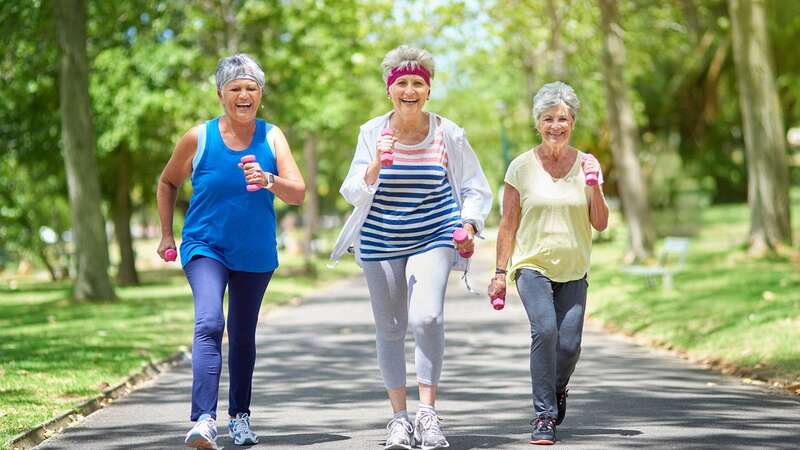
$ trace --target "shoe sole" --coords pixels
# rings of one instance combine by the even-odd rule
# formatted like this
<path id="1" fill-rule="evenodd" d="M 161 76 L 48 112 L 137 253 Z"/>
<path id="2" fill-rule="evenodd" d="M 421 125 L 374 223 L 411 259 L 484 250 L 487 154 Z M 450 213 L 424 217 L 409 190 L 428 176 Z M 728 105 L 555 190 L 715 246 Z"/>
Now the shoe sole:
<path id="1" fill-rule="evenodd" d="M 246 445 L 253 445 L 258 444 L 258 440 L 256 438 L 255 440 L 251 439 L 247 439 L 241 443 L 236 442 L 235 437 L 231 434 L 229 434 L 229 437 L 233 440 L 235 445 L 245 446 Z"/>
<path id="2" fill-rule="evenodd" d="M 413 445 L 398 444 L 394 444 L 394 445 L 384 447 L 384 450 L 411 450 L 413 447 Z"/>
<path id="3" fill-rule="evenodd" d="M 203 449 L 212 450 L 218 450 L 216 444 L 205 439 L 201 437 L 198 437 L 186 443 L 186 447 L 191 448 Z"/>
<path id="4" fill-rule="evenodd" d="M 421 446 L 419 447 L 423 450 L 438 450 L 445 449 L 450 447 L 449 442 L 447 445 L 443 446 Z"/>
<path id="5" fill-rule="evenodd" d="M 538 445 L 554 445 L 555 441 L 554 440 L 544 439 L 539 439 L 537 440 L 531 440 L 530 439 L 529 444 Z"/>

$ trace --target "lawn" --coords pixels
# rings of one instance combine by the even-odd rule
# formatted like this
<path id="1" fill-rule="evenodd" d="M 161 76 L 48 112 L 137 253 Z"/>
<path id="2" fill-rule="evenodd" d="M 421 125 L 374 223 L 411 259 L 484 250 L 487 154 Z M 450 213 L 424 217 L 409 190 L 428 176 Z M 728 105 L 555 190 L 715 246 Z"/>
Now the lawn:
<path id="1" fill-rule="evenodd" d="M 55 416 L 96 395 L 106 388 L 118 384 L 149 361 L 159 360 L 191 345 L 193 306 L 189 288 L 180 270 L 170 269 L 142 273 L 143 285 L 117 289 L 119 300 L 105 303 L 77 303 L 67 300 L 68 285 L 55 283 L 21 284 L 14 289 L 0 287 L 0 448 L 4 448 L 13 436 Z M 324 283 L 356 273 L 356 266 L 349 258 L 333 269 L 325 268 L 326 261 L 317 261 L 319 278 L 297 275 L 303 262 L 282 256 L 282 265 L 271 282 L 265 298 L 265 305 L 276 305 L 307 294 Z"/>
<path id="2" fill-rule="evenodd" d="M 593 249 L 588 314 L 610 328 L 681 352 L 693 359 L 706 361 L 723 370 L 761 379 L 778 381 L 800 394 L 800 263 L 786 258 L 753 259 L 747 256 L 745 245 L 749 224 L 749 214 L 745 205 L 712 206 L 695 211 L 692 220 L 700 223 L 698 235 L 692 237 L 686 269 L 675 276 L 673 291 L 663 291 L 659 282 L 654 286 L 648 285 L 643 278 L 619 272 L 624 232 L 617 232 L 613 241 L 596 245 Z M 798 205 L 796 200 L 794 225 L 798 223 Z"/>

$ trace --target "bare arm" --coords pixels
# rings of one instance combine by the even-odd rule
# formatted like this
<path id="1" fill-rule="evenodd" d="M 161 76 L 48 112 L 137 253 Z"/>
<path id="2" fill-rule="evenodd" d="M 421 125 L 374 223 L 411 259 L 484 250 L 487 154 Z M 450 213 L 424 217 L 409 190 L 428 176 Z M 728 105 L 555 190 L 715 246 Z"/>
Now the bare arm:
<path id="1" fill-rule="evenodd" d="M 274 142 L 278 174 L 274 174 L 274 183 L 270 190 L 279 198 L 288 204 L 293 205 L 299 205 L 303 203 L 305 195 L 305 185 L 304 180 L 296 163 L 291 152 L 289 145 L 283 133 L 279 128 L 275 126 L 268 132 L 275 138 L 270 142 Z"/>
<path id="2" fill-rule="evenodd" d="M 589 219 L 592 226 L 598 231 L 602 231 L 606 229 L 608 222 L 609 209 L 602 190 L 602 182 L 599 182 L 592 186 L 589 202 Z M 580 162 L 585 173 L 594 173 L 599 175 L 600 180 L 602 180 L 602 174 L 599 162 L 595 157 L 587 154 Z"/>
<path id="3" fill-rule="evenodd" d="M 198 137 L 198 126 L 189 130 L 177 143 L 169 160 L 163 170 L 158 182 L 157 193 L 157 207 L 161 224 L 161 231 L 162 237 L 157 252 L 163 259 L 165 250 L 169 248 L 176 248 L 174 240 L 173 227 L 173 221 L 174 209 L 178 194 L 178 190 L 186 178 L 192 173 L 192 160 L 196 152 Z"/>
<path id="4" fill-rule="evenodd" d="M 591 225 L 598 231 L 604 231 L 607 227 L 608 223 L 609 211 L 608 205 L 604 196 L 601 183 L 592 187 L 591 198 L 589 206 L 589 217 Z"/>
<path id="5" fill-rule="evenodd" d="M 499 227 L 496 248 L 496 268 L 506 270 L 512 253 L 520 219 L 521 208 L 520 207 L 520 195 L 516 188 L 505 182 L 503 200 L 503 213 Z M 506 287 L 506 274 L 495 274 L 492 279 L 489 286 L 489 296 L 496 296 L 501 293 L 504 295 Z"/>

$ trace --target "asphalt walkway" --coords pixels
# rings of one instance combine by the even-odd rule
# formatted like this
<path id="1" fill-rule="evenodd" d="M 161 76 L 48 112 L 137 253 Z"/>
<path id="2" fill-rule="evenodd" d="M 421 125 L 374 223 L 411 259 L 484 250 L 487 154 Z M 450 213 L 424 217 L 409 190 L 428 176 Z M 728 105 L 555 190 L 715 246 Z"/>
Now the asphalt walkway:
<path id="1" fill-rule="evenodd" d="M 620 338 L 589 328 L 585 332 L 582 356 L 571 384 L 567 420 L 558 428 L 559 447 L 571 449 L 640 448 L 800 448 L 800 400 L 701 369 L 668 354 L 638 347 Z M 375 357 L 374 332 L 366 285 L 361 277 L 340 283 L 303 301 L 301 305 L 276 309 L 263 317 L 259 326 L 257 362 L 252 405 L 252 423 L 262 442 L 253 448 L 278 449 L 358 449 L 381 450 L 390 408 L 383 389 Z M 510 296 L 506 310 L 493 312 L 485 298 L 469 294 L 455 272 L 451 277 L 445 312 L 447 348 L 437 407 L 453 449 L 530 449 L 531 390 L 528 365 L 529 327 L 519 300 Z M 47 449 L 182 449 L 184 434 L 189 428 L 191 368 L 187 362 L 149 382 L 129 396 L 96 413 L 36 448 Z M 490 266 L 489 261 L 479 261 L 471 277 L 476 289 L 484 292 Z M 227 378 L 223 372 L 219 409 L 221 419 L 227 409 Z M 220 422 L 220 447 L 237 448 L 227 436 L 227 421 Z M 407 344 L 409 370 L 414 370 L 410 335 Z M 416 408 L 416 389 L 411 390 L 410 412 Z"/>

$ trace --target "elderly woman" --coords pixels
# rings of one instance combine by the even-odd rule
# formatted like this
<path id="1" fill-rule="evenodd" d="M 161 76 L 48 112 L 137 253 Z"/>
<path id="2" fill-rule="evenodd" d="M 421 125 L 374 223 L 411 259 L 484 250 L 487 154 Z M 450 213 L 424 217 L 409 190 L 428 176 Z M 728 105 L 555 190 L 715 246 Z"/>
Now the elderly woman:
<path id="1" fill-rule="evenodd" d="M 443 305 L 448 276 L 453 267 L 465 268 L 467 261 L 457 253 L 473 251 L 473 237 L 480 232 L 491 206 L 491 192 L 479 163 L 462 129 L 448 119 L 423 109 L 429 97 L 434 70 L 434 61 L 428 51 L 402 46 L 388 52 L 383 61 L 383 78 L 394 110 L 368 121 L 361 127 L 354 158 L 340 192 L 355 208 L 339 237 L 331 258 L 337 259 L 352 246 L 364 272 L 370 293 L 376 329 L 376 342 L 378 362 L 394 415 L 387 425 L 386 449 L 409 449 L 416 444 L 427 450 L 449 447 L 435 411 L 436 391 L 442 368 L 444 349 Z M 406 365 L 404 347 L 407 324 L 411 327 L 415 340 L 415 363 L 420 400 L 413 427 L 406 411 Z M 453 242 L 453 231 L 460 226 L 468 232 L 468 239 L 458 243 Z M 392 159 L 382 166 L 381 157 Z"/>
<path id="2" fill-rule="evenodd" d="M 161 222 L 162 236 L 157 252 L 165 261 L 176 248 L 173 232 L 173 213 L 179 187 L 190 175 L 193 192 L 185 219 L 180 250 L 181 262 L 194 296 L 195 323 L 192 350 L 193 376 L 191 418 L 196 423 L 186 436 L 186 446 L 197 448 L 216 448 L 216 414 L 221 366 L 221 345 L 224 329 L 223 298 L 226 287 L 229 291 L 228 323 L 230 388 L 229 397 L 229 433 L 236 445 L 256 444 L 258 436 L 249 429 L 252 378 L 255 359 L 255 332 L 263 296 L 274 270 L 278 267 L 274 196 L 292 205 L 302 204 L 305 185 L 283 133 L 278 127 L 256 118 L 263 94 L 264 72 L 249 55 L 240 54 L 220 60 L 216 70 L 217 95 L 223 109 L 223 115 L 191 128 L 179 141 L 159 180 L 157 202 Z M 240 158 L 252 154 L 256 160 L 242 164 Z"/>
<path id="3" fill-rule="evenodd" d="M 544 85 L 534 97 L 533 113 L 542 142 L 512 161 L 505 177 L 503 208 L 496 249 L 496 272 L 489 285 L 489 297 L 505 296 L 507 272 L 515 282 L 531 326 L 530 368 L 532 379 L 534 426 L 530 444 L 554 444 L 557 425 L 563 420 L 566 409 L 567 385 L 579 358 L 587 290 L 587 277 L 592 241 L 592 227 L 599 231 L 606 229 L 608 218 L 608 208 L 604 197 L 599 163 L 593 157 L 570 146 L 569 142 L 580 103 L 573 89 L 561 81 Z"/>

